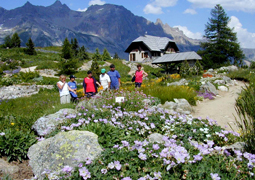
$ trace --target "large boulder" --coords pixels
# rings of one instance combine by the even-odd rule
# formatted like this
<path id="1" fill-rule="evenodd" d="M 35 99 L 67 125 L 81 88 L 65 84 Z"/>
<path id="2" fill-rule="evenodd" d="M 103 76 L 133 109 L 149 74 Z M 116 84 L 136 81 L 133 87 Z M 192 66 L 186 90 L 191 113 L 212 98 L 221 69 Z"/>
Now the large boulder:
<path id="1" fill-rule="evenodd" d="M 201 91 L 210 92 L 214 94 L 214 95 L 218 95 L 218 92 L 216 88 L 213 84 L 208 81 L 209 82 L 205 82 L 207 83 L 201 85 L 200 88 Z"/>
<path id="2" fill-rule="evenodd" d="M 38 179 L 42 180 L 43 178 L 42 172 L 46 170 L 50 170 L 52 172 L 58 172 L 65 166 L 77 167 L 80 162 L 84 162 L 88 159 L 93 160 L 102 153 L 102 149 L 98 142 L 98 136 L 92 132 L 84 131 L 70 131 L 68 132 L 60 132 L 55 136 L 51 138 L 39 142 L 30 147 L 28 152 L 28 156 L 30 160 L 29 164 L 32 168 L 33 172 L 38 178 Z"/>
<path id="3" fill-rule="evenodd" d="M 214 83 L 220 85 L 225 85 L 225 81 L 223 80 L 215 80 Z"/>
<path id="4" fill-rule="evenodd" d="M 230 80 L 232 79 L 226 76 L 224 76 L 222 77 L 226 84 L 231 85 L 233 85 L 234 84 L 232 80 Z"/>
<path id="5" fill-rule="evenodd" d="M 175 103 L 177 104 L 176 111 L 181 113 L 181 112 L 185 114 L 191 114 L 189 113 L 193 111 L 193 110 L 191 106 L 187 100 L 185 99 L 174 99 Z"/>
<path id="6" fill-rule="evenodd" d="M 42 117 L 37 120 L 32 127 L 33 130 L 40 136 L 44 136 L 49 134 L 53 131 L 55 130 L 58 125 L 67 121 L 68 117 L 72 116 L 76 116 L 77 111 L 73 109 L 71 109 L 65 108 L 67 109 L 62 109 L 57 112 L 54 114 L 52 114 L 45 116 Z"/>

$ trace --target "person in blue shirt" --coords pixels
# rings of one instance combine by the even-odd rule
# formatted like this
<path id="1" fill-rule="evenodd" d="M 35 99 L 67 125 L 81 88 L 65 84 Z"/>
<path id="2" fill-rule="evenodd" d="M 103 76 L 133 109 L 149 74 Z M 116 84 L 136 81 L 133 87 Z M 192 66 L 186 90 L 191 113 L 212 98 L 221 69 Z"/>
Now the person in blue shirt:
<path id="1" fill-rule="evenodd" d="M 115 69 L 115 65 L 113 64 L 110 65 L 110 71 L 106 74 L 108 74 L 111 80 L 110 87 L 110 89 L 117 90 L 119 89 L 120 85 L 120 75 L 118 71 L 116 70 Z"/>
<path id="2" fill-rule="evenodd" d="M 75 91 L 73 92 L 69 91 L 71 96 L 71 101 L 73 102 L 77 102 L 77 98 L 78 98 L 76 91 L 77 90 L 77 86 L 75 80 L 75 76 L 74 75 L 70 75 L 70 82 L 68 82 L 68 86 L 72 89 Z"/>

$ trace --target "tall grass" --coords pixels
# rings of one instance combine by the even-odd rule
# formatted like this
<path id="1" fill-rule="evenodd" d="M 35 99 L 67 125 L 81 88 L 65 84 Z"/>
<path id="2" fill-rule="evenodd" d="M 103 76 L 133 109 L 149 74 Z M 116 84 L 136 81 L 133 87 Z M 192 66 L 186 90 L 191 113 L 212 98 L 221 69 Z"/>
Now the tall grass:
<path id="1" fill-rule="evenodd" d="M 246 143 L 245 146 L 246 151 L 247 151 L 254 154 L 255 152 L 255 87 L 253 86 L 246 86 L 243 90 L 236 102 L 235 108 L 238 115 L 240 119 L 240 121 L 236 120 L 237 126 L 239 127 L 242 137 L 241 135 L 242 141 Z"/>
<path id="2" fill-rule="evenodd" d="M 194 89 L 187 86 L 169 86 L 151 85 L 146 85 L 141 88 L 145 94 L 150 95 L 154 97 L 156 97 L 160 99 L 162 104 L 166 102 L 167 101 L 174 101 L 175 98 L 179 99 L 182 98 L 186 99 L 191 105 L 196 105 L 196 101 L 195 98 L 197 95 Z"/>

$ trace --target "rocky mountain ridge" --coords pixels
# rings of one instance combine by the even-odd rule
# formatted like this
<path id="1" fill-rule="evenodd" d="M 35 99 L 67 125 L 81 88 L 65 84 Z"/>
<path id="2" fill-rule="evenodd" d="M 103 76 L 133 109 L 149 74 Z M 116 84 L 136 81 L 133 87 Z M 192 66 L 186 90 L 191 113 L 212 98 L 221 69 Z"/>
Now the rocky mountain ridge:
<path id="1" fill-rule="evenodd" d="M 124 52 L 125 50 L 132 41 L 138 37 L 144 35 L 145 33 L 156 36 L 167 37 L 175 41 L 181 51 L 197 51 L 199 48 L 199 40 L 196 40 L 186 37 L 182 31 L 177 28 L 173 28 L 158 19 L 156 23 L 151 22 L 142 17 L 134 15 L 131 11 L 127 10 L 125 7 L 111 4 L 99 5 L 90 6 L 85 12 L 74 11 L 69 8 L 66 4 L 62 4 L 59 0 L 47 7 L 33 5 L 29 2 L 20 7 L 11 10 L 7 10 L 0 7 L 0 43 L 3 43 L 5 37 L 16 32 L 18 33 L 22 41 L 21 45 L 24 46 L 30 36 L 31 37 L 36 46 L 44 47 L 47 46 L 61 46 L 63 41 L 67 37 L 68 39 L 77 38 L 80 46 L 84 45 L 90 52 L 94 52 L 97 47 L 101 53 L 105 47 L 109 51 L 112 56 L 116 51 L 119 56 L 126 59 L 128 58 L 128 54 Z"/>

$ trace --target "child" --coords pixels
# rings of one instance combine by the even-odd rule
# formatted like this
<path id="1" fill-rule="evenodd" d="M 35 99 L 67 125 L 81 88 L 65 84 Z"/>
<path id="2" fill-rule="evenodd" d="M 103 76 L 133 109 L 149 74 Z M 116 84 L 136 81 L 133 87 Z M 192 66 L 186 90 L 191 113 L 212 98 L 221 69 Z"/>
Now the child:
<path id="1" fill-rule="evenodd" d="M 74 75 L 70 75 L 70 82 L 68 82 L 68 85 L 72 90 L 76 91 L 75 92 L 70 91 L 71 98 L 71 102 L 77 102 L 77 99 L 78 97 L 76 92 L 77 90 L 77 86 L 75 80 L 76 77 Z"/>

